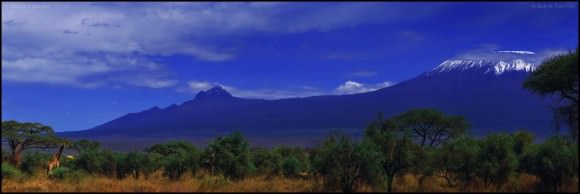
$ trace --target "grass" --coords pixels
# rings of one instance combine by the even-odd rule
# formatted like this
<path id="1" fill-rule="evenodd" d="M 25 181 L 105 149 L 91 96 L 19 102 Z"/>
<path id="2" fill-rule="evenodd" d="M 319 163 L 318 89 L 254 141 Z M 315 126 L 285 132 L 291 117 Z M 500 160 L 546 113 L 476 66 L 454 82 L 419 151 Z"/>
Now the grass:
<path id="1" fill-rule="evenodd" d="M 137 180 L 132 178 L 128 178 L 120 180 L 101 176 L 97 177 L 89 177 L 77 182 L 53 180 L 49 179 L 46 175 L 37 175 L 24 180 L 20 180 L 2 179 L 2 191 L 13 192 L 45 192 L 49 191 L 54 192 L 213 192 L 242 192 L 246 191 L 269 192 L 279 191 L 286 192 L 292 192 L 311 191 L 313 187 L 309 180 L 292 179 L 277 177 L 267 179 L 260 176 L 250 177 L 238 182 L 230 181 L 219 176 L 208 176 L 198 177 L 184 176 L 180 181 L 171 181 L 162 177 L 160 171 L 147 179 L 143 178 Z"/>
<path id="2" fill-rule="evenodd" d="M 220 176 L 211 176 L 199 175 L 195 177 L 186 174 L 180 181 L 171 181 L 161 176 L 161 172 L 157 172 L 147 179 L 143 178 L 136 180 L 132 178 L 128 178 L 121 180 L 99 176 L 95 177 L 91 176 L 76 182 L 61 180 L 51 180 L 45 174 L 40 173 L 32 177 L 20 180 L 2 178 L 2 191 L 13 192 L 129 192 L 313 192 L 320 191 L 320 187 L 316 184 L 314 180 L 294 179 L 279 177 L 273 177 L 267 178 L 263 176 L 257 176 L 249 177 L 241 181 L 237 182 L 230 181 Z M 473 185 L 469 187 L 469 191 L 499 192 L 532 192 L 534 189 L 535 176 L 524 174 L 518 178 L 514 178 L 508 182 L 498 190 L 493 186 L 489 188 L 483 188 L 482 184 L 476 181 Z M 424 192 L 456 192 L 460 191 L 460 186 L 449 187 L 444 179 L 435 177 L 427 177 L 424 182 Z M 404 192 L 419 191 L 418 179 L 415 175 L 408 174 L 402 177 L 396 177 L 394 183 L 393 191 Z M 578 178 L 576 178 L 563 188 L 566 192 L 578 192 Z M 359 191 L 384 191 L 384 188 L 379 190 L 374 190 L 367 186 L 362 186 Z"/>

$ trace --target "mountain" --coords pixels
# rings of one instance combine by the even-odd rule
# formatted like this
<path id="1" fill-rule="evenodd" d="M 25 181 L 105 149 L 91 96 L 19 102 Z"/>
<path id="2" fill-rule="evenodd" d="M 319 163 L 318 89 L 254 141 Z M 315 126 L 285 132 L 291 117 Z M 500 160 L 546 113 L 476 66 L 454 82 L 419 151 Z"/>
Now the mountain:
<path id="1" fill-rule="evenodd" d="M 250 136 L 290 138 L 321 137 L 333 130 L 340 129 L 355 135 L 360 135 L 368 123 L 380 112 L 387 118 L 415 108 L 435 108 L 447 114 L 464 116 L 471 124 L 471 134 L 482 135 L 492 132 L 505 131 L 509 132 L 519 129 L 527 129 L 539 136 L 545 136 L 552 132 L 552 121 L 550 103 L 522 88 L 523 80 L 535 70 L 534 66 L 521 60 L 515 60 L 510 62 L 482 60 L 447 60 L 431 70 L 416 77 L 393 86 L 366 93 L 346 95 L 333 95 L 271 100 L 246 99 L 233 96 L 221 87 L 216 87 L 206 91 L 199 92 L 194 99 L 187 101 L 180 105 L 173 105 L 163 109 L 156 107 L 137 113 L 130 113 L 88 130 L 75 132 L 64 132 L 60 134 L 69 137 L 93 137 L 106 136 L 129 137 L 179 137 L 212 136 L 238 130 L 245 135 Z"/>
<path id="2" fill-rule="evenodd" d="M 446 72 L 463 72 L 470 71 L 483 72 L 483 74 L 493 73 L 496 75 L 500 75 L 506 72 L 516 72 L 520 71 L 527 72 L 533 72 L 536 68 L 531 64 L 526 62 L 520 59 L 516 59 L 511 62 L 506 62 L 502 61 L 496 62 L 488 60 L 447 60 L 442 63 L 431 71 L 429 74 L 432 74 Z"/>

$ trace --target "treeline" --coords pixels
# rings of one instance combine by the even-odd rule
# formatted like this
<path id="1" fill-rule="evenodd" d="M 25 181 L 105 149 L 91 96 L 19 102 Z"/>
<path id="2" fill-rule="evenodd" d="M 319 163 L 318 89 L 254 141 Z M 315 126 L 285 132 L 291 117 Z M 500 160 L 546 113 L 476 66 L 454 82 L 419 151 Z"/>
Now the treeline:
<path id="1" fill-rule="evenodd" d="M 239 181 L 250 176 L 262 176 L 269 177 L 280 176 L 299 179 L 306 179 L 316 182 L 322 191 L 341 191 L 348 192 L 357 191 L 364 187 L 370 187 L 378 191 L 392 191 L 393 181 L 409 173 L 418 177 L 419 191 L 424 191 L 426 178 L 439 178 L 445 180 L 449 187 L 455 187 L 462 191 L 470 191 L 476 183 L 488 189 L 500 191 L 510 180 L 517 180 L 523 173 L 537 177 L 534 190 L 555 192 L 560 191 L 565 185 L 578 180 L 578 147 L 573 139 L 565 136 L 556 136 L 546 139 L 542 144 L 533 144 L 534 136 L 528 132 L 520 131 L 510 134 L 491 134 L 479 140 L 467 134 L 468 122 L 461 117 L 447 116 L 436 110 L 430 108 L 410 111 L 389 119 L 378 116 L 365 130 L 363 137 L 355 139 L 336 131 L 314 148 L 286 147 L 260 148 L 250 148 L 249 142 L 238 132 L 216 138 L 203 148 L 199 148 L 189 142 L 177 141 L 154 145 L 142 151 L 122 153 L 101 149 L 99 142 L 84 140 L 68 143 L 68 148 L 75 150 L 78 154 L 73 157 L 62 157 L 60 167 L 51 171 L 49 177 L 56 179 L 78 179 L 88 175 L 97 175 L 120 179 L 132 178 L 136 179 L 149 178 L 152 173 L 161 170 L 163 176 L 171 180 L 178 180 L 186 176 L 219 176 L 232 181 Z M 16 178 L 41 172 L 46 173 L 45 164 L 51 155 L 38 152 L 27 152 L 19 165 L 4 163 L 15 159 L 2 149 L 2 178 Z"/>

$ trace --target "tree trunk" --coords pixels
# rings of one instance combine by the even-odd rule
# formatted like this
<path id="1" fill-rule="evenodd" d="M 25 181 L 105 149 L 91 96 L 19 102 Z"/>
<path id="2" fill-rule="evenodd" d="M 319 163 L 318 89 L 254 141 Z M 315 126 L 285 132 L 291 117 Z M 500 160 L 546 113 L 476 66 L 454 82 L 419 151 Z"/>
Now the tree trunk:
<path id="1" fill-rule="evenodd" d="M 387 192 L 392 192 L 392 185 L 394 177 L 395 176 L 387 176 Z"/>
<path id="2" fill-rule="evenodd" d="M 425 192 L 425 189 L 424 182 L 427 177 L 428 176 L 423 175 L 419 177 L 418 180 L 419 192 Z"/>
<path id="3" fill-rule="evenodd" d="M 20 167 L 21 163 L 21 154 L 24 149 L 23 145 L 24 144 L 20 143 L 16 145 L 16 146 L 13 151 L 12 149 L 11 161 L 10 159 L 11 164 L 17 167 Z"/>
<path id="4" fill-rule="evenodd" d="M 489 179 L 486 177 L 484 177 L 484 186 L 485 188 L 489 188 L 489 184 L 487 183 L 489 183 Z"/>

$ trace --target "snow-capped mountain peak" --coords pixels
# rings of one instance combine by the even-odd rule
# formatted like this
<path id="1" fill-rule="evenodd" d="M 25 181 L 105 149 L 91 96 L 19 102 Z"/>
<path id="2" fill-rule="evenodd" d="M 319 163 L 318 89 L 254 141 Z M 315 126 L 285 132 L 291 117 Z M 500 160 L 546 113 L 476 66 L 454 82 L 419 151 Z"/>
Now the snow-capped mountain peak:
<path id="1" fill-rule="evenodd" d="M 510 62 L 501 61 L 481 60 L 460 60 L 455 59 L 451 60 L 447 60 L 442 63 L 431 71 L 431 73 L 437 73 L 457 71 L 466 71 L 475 69 L 480 70 L 484 70 L 484 73 L 492 73 L 492 72 L 496 75 L 500 75 L 506 72 L 515 71 L 520 71 L 531 72 L 535 70 L 535 66 L 520 59 L 516 59 Z"/>

